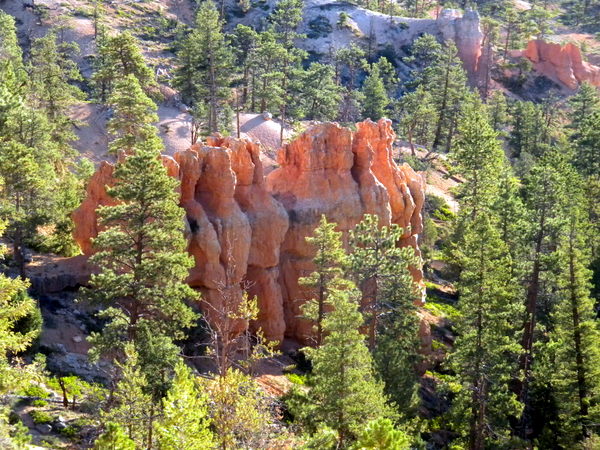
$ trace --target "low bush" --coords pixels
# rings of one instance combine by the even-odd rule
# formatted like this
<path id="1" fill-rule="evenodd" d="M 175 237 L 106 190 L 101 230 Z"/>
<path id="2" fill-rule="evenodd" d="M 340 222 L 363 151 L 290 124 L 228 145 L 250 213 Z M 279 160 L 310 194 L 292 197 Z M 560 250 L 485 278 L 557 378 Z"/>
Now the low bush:
<path id="1" fill-rule="evenodd" d="M 42 424 L 49 423 L 53 421 L 53 416 L 47 412 L 38 410 L 34 410 L 29 412 L 29 414 L 33 421 L 37 424 Z"/>

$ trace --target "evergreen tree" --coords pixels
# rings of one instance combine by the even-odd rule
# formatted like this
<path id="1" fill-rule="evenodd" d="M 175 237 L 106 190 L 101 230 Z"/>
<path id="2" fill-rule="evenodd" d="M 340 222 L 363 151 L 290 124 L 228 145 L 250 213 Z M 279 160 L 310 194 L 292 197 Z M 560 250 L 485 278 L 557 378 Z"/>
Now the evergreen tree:
<path id="1" fill-rule="evenodd" d="M 600 178 L 600 108 L 583 120 L 579 129 L 579 137 L 576 141 L 576 146 L 575 165 L 584 176 Z"/>
<path id="2" fill-rule="evenodd" d="M 558 440 L 564 448 L 575 448 L 594 431 L 594 426 L 600 418 L 600 374 L 597 369 L 600 365 L 600 331 L 590 295 L 590 254 L 586 245 L 586 220 L 582 210 L 581 189 L 576 184 L 571 192 L 572 203 L 567 213 L 568 221 L 565 232 L 560 238 L 558 250 L 559 265 L 561 269 L 558 281 L 559 293 L 558 303 L 553 314 L 553 328 L 550 334 L 550 342 L 545 350 L 552 355 L 548 373 L 544 374 L 550 380 L 557 402 L 560 423 Z"/>
<path id="3" fill-rule="evenodd" d="M 232 59 L 232 52 L 222 31 L 223 23 L 213 1 L 209 0 L 201 3 L 196 15 L 195 29 L 185 38 L 179 56 L 179 66 L 176 71 L 174 85 L 181 90 L 183 100 L 193 105 L 197 103 L 205 104 L 207 113 L 207 131 L 214 132 L 219 130 L 225 103 L 231 94 L 230 90 Z"/>
<path id="4" fill-rule="evenodd" d="M 365 421 L 380 418 L 387 414 L 382 384 L 375 379 L 373 372 L 373 363 L 360 329 L 363 320 L 355 300 L 356 292 L 352 290 L 332 290 L 328 299 L 332 309 L 323 322 L 324 338 L 323 345 L 318 348 L 307 348 L 306 352 L 313 365 L 311 384 L 305 413 L 315 421 L 336 430 L 338 435 L 338 446 L 347 447 L 358 434 Z"/>
<path id="5" fill-rule="evenodd" d="M 102 417 L 107 424 L 112 423 L 125 430 L 129 439 L 134 442 L 136 448 L 152 448 L 153 444 L 152 430 L 154 418 L 155 407 L 151 397 L 147 392 L 147 381 L 140 368 L 137 353 L 133 345 L 129 343 L 124 346 L 124 363 L 117 363 L 120 375 L 112 396 L 113 407 L 102 413 Z M 105 440 L 115 440 L 126 448 L 130 443 L 121 437 L 118 430 L 111 426 Z"/>
<path id="6" fill-rule="evenodd" d="M 292 90 L 294 94 L 297 94 L 298 104 L 290 108 L 290 115 L 295 118 L 305 118 L 315 120 L 332 120 L 337 116 L 339 104 L 341 99 L 340 94 L 341 88 L 334 83 L 334 73 L 332 67 L 318 63 L 312 63 L 307 70 L 301 72 L 296 83 L 297 88 Z"/>
<path id="7" fill-rule="evenodd" d="M 73 85 L 72 81 L 81 81 L 82 77 L 72 57 L 79 49 L 76 43 L 63 43 L 59 42 L 56 32 L 52 31 L 45 36 L 33 41 L 31 51 L 31 61 L 28 68 L 30 83 L 30 94 L 33 98 L 35 105 L 46 112 L 51 124 L 57 131 L 52 135 L 56 140 L 59 136 L 60 132 L 64 133 L 71 129 L 70 121 L 68 117 L 69 108 L 78 101 L 83 100 L 83 94 L 80 89 Z M 74 138 L 73 133 L 67 133 L 66 140 Z"/>
<path id="8" fill-rule="evenodd" d="M 462 388 L 452 406 L 457 430 L 470 448 L 478 450 L 495 446 L 510 446 L 510 427 L 509 418 L 517 415 L 521 409 L 516 396 L 510 389 L 510 383 L 518 375 L 519 333 L 522 310 L 517 282 L 506 268 L 511 264 L 508 250 L 501 240 L 496 226 L 487 213 L 482 212 L 469 222 L 460 245 L 459 263 L 462 268 L 459 287 L 459 308 L 461 319 L 457 326 L 458 335 L 450 360 Z"/>
<path id="9" fill-rule="evenodd" d="M 412 155 L 416 155 L 415 144 L 423 146 L 427 146 L 431 144 L 433 136 L 433 128 L 431 119 L 435 114 L 431 95 L 421 85 L 415 91 L 405 94 L 396 105 L 395 112 L 395 117 L 399 124 L 401 135 L 406 137 L 410 146 Z"/>
<path id="10" fill-rule="evenodd" d="M 413 283 L 408 270 L 409 264 L 414 263 L 415 258 L 413 248 L 399 248 L 397 245 L 402 235 L 402 229 L 395 224 L 389 226 L 381 226 L 378 216 L 373 215 L 365 215 L 364 219 L 350 233 L 351 259 L 350 274 L 362 292 L 362 302 L 369 330 L 368 335 L 369 346 L 371 350 L 375 349 L 380 328 L 379 317 L 383 314 L 387 314 L 394 304 L 385 294 L 396 295 L 393 291 L 398 290 L 399 297 L 406 295 L 404 301 L 410 304 L 414 299 Z M 394 284 L 394 288 L 388 288 L 389 283 Z"/>
<path id="11" fill-rule="evenodd" d="M 12 240 L 13 256 L 17 265 L 21 278 L 25 280 L 25 268 L 24 249 L 25 243 L 35 235 L 37 225 L 47 223 L 47 210 L 51 205 L 53 198 L 50 185 L 47 181 L 48 174 L 52 172 L 52 168 L 36 155 L 36 149 L 14 141 L 0 142 L 0 178 L 3 184 L 2 201 L 3 215 L 9 220 L 8 229 L 8 237 Z"/>
<path id="12" fill-rule="evenodd" d="M 316 346 L 321 346 L 323 339 L 323 332 L 322 325 L 325 317 L 328 298 L 332 289 L 342 290 L 353 285 L 343 277 L 349 261 L 342 244 L 342 233 L 335 231 L 336 224 L 327 222 L 326 216 L 322 215 L 319 225 L 314 231 L 314 237 L 307 237 L 306 242 L 316 248 L 316 254 L 313 260 L 316 268 L 308 277 L 300 278 L 299 283 L 304 286 L 316 291 L 316 298 L 307 302 L 303 307 L 303 312 L 306 317 L 314 322 L 316 327 Z"/>
<path id="13" fill-rule="evenodd" d="M 162 416 L 157 425 L 157 441 L 159 448 L 167 450 L 194 450 L 204 448 L 210 448 L 214 446 L 212 433 L 209 428 L 208 412 L 207 405 L 208 400 L 205 393 L 201 391 L 190 370 L 181 360 L 175 368 L 175 377 L 171 388 L 163 400 Z"/>
<path id="14" fill-rule="evenodd" d="M 153 123 L 158 122 L 158 117 L 156 113 L 157 108 L 153 101 L 144 93 L 135 75 L 128 75 L 122 79 L 116 82 L 114 90 L 109 99 L 109 103 L 114 111 L 112 118 L 108 122 L 107 128 L 114 137 L 108 148 L 113 153 L 124 152 L 129 155 L 139 146 L 143 144 L 146 148 L 161 149 L 162 143 L 157 134 L 156 129 Z"/>
<path id="15" fill-rule="evenodd" d="M 267 400 L 254 379 L 238 370 L 230 368 L 224 376 L 219 376 L 214 379 L 201 379 L 201 385 L 208 394 L 210 399 L 209 406 L 211 421 L 211 426 L 215 433 L 215 439 L 219 448 L 226 450 L 238 448 L 268 448 L 270 436 L 269 429 L 272 425 L 273 421 Z"/>
<path id="16" fill-rule="evenodd" d="M 271 31 L 267 31 L 259 34 L 258 41 L 258 47 L 252 58 L 251 95 L 251 101 L 250 108 L 261 112 L 277 110 L 279 109 L 284 99 L 283 81 L 284 75 L 282 68 L 282 62 L 287 59 L 287 51 L 276 39 L 276 35 Z"/>
<path id="17" fill-rule="evenodd" d="M 468 93 L 467 80 L 461 61 L 458 57 L 456 47 L 452 42 L 443 45 L 440 53 L 433 53 L 435 59 L 432 65 L 423 70 L 423 81 L 425 89 L 431 93 L 434 106 L 436 110 L 435 129 L 433 141 L 433 148 L 443 148 L 446 152 L 450 151 L 460 113 Z"/>
<path id="18" fill-rule="evenodd" d="M 530 386 L 533 380 L 532 366 L 538 354 L 539 346 L 534 345 L 540 340 L 544 341 L 545 335 L 544 328 L 550 325 L 549 316 L 556 286 L 554 280 L 556 271 L 555 258 L 557 237 L 562 233 L 569 176 L 569 168 L 564 148 L 552 147 L 540 159 L 524 179 L 524 200 L 525 208 L 528 213 L 526 220 L 530 224 L 525 239 L 529 244 L 526 280 L 525 320 L 522 344 L 523 352 L 521 359 L 524 380 L 519 393 L 524 409 L 520 427 L 521 436 L 526 437 L 530 433 L 532 420 L 535 413 Z"/>
<path id="19" fill-rule="evenodd" d="M 127 31 L 114 36 L 108 36 L 105 30 L 101 30 L 100 36 L 97 40 L 98 54 L 96 61 L 96 70 L 92 77 L 97 96 L 101 102 L 105 102 L 109 99 L 116 82 L 129 75 L 135 76 L 145 93 L 149 95 L 157 93 L 158 87 L 152 69 L 147 66 L 134 36 Z"/>
<path id="20" fill-rule="evenodd" d="M 183 211 L 179 206 L 175 190 L 177 181 L 168 176 L 157 150 L 140 143 L 133 153 L 117 164 L 114 174 L 117 183 L 108 192 L 118 205 L 102 207 L 98 210 L 104 230 L 93 242 L 98 252 L 91 258 L 101 271 L 90 279 L 90 288 L 84 292 L 87 298 L 106 307 L 100 314 L 109 321 L 101 333 L 92 333 L 93 355 L 108 354 L 120 358 L 123 353 L 123 344 L 133 342 L 140 357 L 140 364 L 150 381 L 158 377 L 151 387 L 154 395 L 160 395 L 168 378 L 164 373 L 170 369 L 179 349 L 171 342 L 185 337 L 184 329 L 190 327 L 196 316 L 184 301 L 197 298 L 197 293 L 184 282 L 193 263 L 185 251 L 185 242 L 182 231 Z"/>
<path id="21" fill-rule="evenodd" d="M 485 111 L 479 101 L 475 100 L 466 106 L 458 128 L 458 136 L 450 156 L 456 172 L 465 178 L 466 182 L 460 185 L 458 195 L 461 205 L 461 216 L 467 220 L 471 220 L 484 209 L 489 207 L 498 192 L 498 174 L 503 172 L 505 157 L 496 133 L 490 125 Z"/>
<path id="22" fill-rule="evenodd" d="M 376 121 L 385 116 L 390 100 L 387 94 L 383 80 L 380 73 L 380 69 L 379 65 L 372 65 L 369 74 L 365 80 L 362 88 L 362 92 L 364 96 L 364 101 L 362 106 L 363 110 L 363 116 Z"/>
<path id="23" fill-rule="evenodd" d="M 365 428 L 358 437 L 356 442 L 352 447 L 353 450 L 374 450 L 378 449 L 395 450 L 408 450 L 413 447 L 409 436 L 404 432 L 395 428 L 391 420 L 386 418 L 381 418 L 376 420 L 369 422 Z"/>
<path id="24" fill-rule="evenodd" d="M 587 82 L 583 82 L 580 86 L 576 94 L 569 99 L 569 105 L 571 108 L 571 112 L 570 116 L 571 122 L 570 126 L 574 129 L 575 137 L 577 137 L 578 131 L 581 127 L 585 119 L 589 117 L 593 113 L 600 110 L 600 95 L 596 87 Z"/>

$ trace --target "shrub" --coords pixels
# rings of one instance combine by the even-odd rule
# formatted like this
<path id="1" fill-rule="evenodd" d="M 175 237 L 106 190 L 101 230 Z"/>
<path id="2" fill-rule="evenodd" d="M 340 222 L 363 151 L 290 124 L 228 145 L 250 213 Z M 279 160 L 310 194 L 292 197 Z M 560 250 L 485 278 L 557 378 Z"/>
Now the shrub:
<path id="1" fill-rule="evenodd" d="M 286 373 L 286 378 L 291 382 L 298 385 L 305 385 L 306 381 L 306 377 L 295 373 L 288 373 L 287 375 Z"/>
<path id="2" fill-rule="evenodd" d="M 44 401 L 46 400 L 37 399 L 39 400 L 35 400 L 30 404 L 35 407 L 43 407 L 48 405 L 48 402 Z"/>
<path id="3" fill-rule="evenodd" d="M 38 397 L 42 399 L 47 399 L 50 395 L 48 391 L 38 385 L 34 384 L 29 385 L 23 389 L 23 394 L 24 396 L 33 397 Z"/>
<path id="4" fill-rule="evenodd" d="M 33 421 L 37 424 L 42 424 L 49 423 L 53 421 L 53 419 L 52 415 L 45 411 L 35 410 L 29 412 L 29 414 Z"/>
<path id="5" fill-rule="evenodd" d="M 64 436 L 69 437 L 71 438 L 76 436 L 79 432 L 78 428 L 72 425 L 68 425 L 60 431 L 60 434 Z"/>

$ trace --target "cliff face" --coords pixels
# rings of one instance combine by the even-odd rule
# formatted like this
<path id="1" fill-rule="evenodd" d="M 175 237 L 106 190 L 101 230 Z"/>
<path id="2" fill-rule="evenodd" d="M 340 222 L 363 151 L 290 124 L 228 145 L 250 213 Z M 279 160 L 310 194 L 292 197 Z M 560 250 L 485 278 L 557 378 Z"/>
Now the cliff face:
<path id="1" fill-rule="evenodd" d="M 279 168 L 264 177 L 258 144 L 242 139 L 210 137 L 206 145 L 197 145 L 162 160 L 171 175 L 180 179 L 180 203 L 186 213 L 185 225 L 189 252 L 197 262 L 188 279 L 190 285 L 202 291 L 205 312 L 209 319 L 217 320 L 216 313 L 225 296 L 239 302 L 243 288 L 258 298 L 260 313 L 254 328 L 261 327 L 268 339 L 281 341 L 285 335 L 305 343 L 311 335 L 311 325 L 299 318 L 301 305 L 311 294 L 298 286 L 298 278 L 312 272 L 314 249 L 306 243 L 305 237 L 311 235 L 322 214 L 338 224 L 338 229 L 345 232 L 354 227 L 365 214 L 378 214 L 383 224 L 397 223 L 406 230 L 400 245 L 413 246 L 418 253 L 417 238 L 422 229 L 421 213 L 424 197 L 424 180 L 407 165 L 397 166 L 392 157 L 393 132 L 389 121 L 383 119 L 376 123 L 368 121 L 358 124 L 356 133 L 333 123 L 316 125 L 278 151 Z M 113 183 L 111 164 L 103 163 L 90 181 L 87 197 L 73 216 L 76 225 L 74 234 L 84 253 L 92 254 L 91 239 L 99 232 L 95 209 L 112 201 L 105 189 Z M 414 278 L 419 282 L 422 277 L 420 268 L 412 268 Z"/>
<path id="2" fill-rule="evenodd" d="M 560 83 L 571 89 L 576 89 L 581 83 L 586 81 L 595 86 L 600 87 L 600 67 L 598 67 L 583 61 L 581 51 L 576 45 L 569 43 L 563 46 L 559 44 L 546 42 L 542 40 L 533 40 L 528 43 L 527 48 L 523 51 L 515 52 L 514 56 L 523 56 L 529 59 L 533 64 L 536 71 L 551 79 Z"/>
<path id="3" fill-rule="evenodd" d="M 482 46 L 484 37 L 481 27 L 481 20 L 478 12 L 470 9 L 466 10 L 463 16 L 460 11 L 453 9 L 443 9 L 437 20 L 437 23 L 444 40 L 454 40 L 458 51 L 458 55 L 461 59 L 470 81 L 475 85 L 486 70 L 480 64 L 482 53 Z"/>

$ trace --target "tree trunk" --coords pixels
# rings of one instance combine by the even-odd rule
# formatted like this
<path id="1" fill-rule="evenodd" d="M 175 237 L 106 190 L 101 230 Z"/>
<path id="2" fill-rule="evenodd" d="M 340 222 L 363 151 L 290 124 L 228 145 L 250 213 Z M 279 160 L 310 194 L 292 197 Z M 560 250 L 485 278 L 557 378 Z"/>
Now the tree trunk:
<path id="1" fill-rule="evenodd" d="M 62 377 L 58 377 L 58 383 L 61 389 L 63 396 L 63 400 L 62 400 L 64 408 L 68 409 L 69 405 L 68 396 L 67 390 L 63 379 Z"/>

